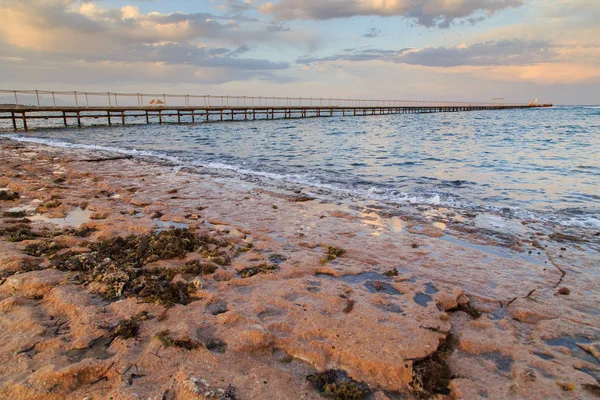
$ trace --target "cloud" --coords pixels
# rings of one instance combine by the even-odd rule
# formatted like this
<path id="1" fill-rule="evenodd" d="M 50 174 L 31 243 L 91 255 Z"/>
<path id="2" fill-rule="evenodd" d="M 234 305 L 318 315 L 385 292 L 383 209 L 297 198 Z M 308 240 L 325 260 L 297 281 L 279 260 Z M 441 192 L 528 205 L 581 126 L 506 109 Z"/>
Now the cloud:
<path id="1" fill-rule="evenodd" d="M 329 56 L 319 57 L 300 57 L 295 61 L 299 64 L 308 65 L 328 62 L 347 61 L 353 62 L 370 61 L 398 62 L 398 57 L 407 52 L 412 50 L 412 48 L 406 48 L 398 50 L 388 50 L 365 48 L 359 49 L 346 49 L 345 52 Z"/>
<path id="2" fill-rule="evenodd" d="M 371 27 L 365 34 L 361 35 L 366 38 L 375 38 L 381 35 L 382 30 L 374 27 Z"/>
<path id="3" fill-rule="evenodd" d="M 420 1 L 410 0 L 281 0 L 276 3 L 269 2 L 258 9 L 263 13 L 271 15 L 280 20 L 295 20 L 302 19 L 323 20 L 361 16 L 380 16 L 384 17 L 399 16 L 416 21 L 420 25 L 428 27 L 436 26 L 446 28 L 457 19 L 466 18 L 481 12 L 490 15 L 498 11 L 508 8 L 520 7 L 524 4 L 524 0 L 424 0 Z M 472 18 L 470 22 L 474 22 L 477 20 Z"/>
<path id="4" fill-rule="evenodd" d="M 296 62 L 304 65 L 327 62 L 344 61 L 378 61 L 434 67 L 479 66 L 524 65 L 531 65 L 536 63 L 553 61 L 558 57 L 553 45 L 546 41 L 524 41 L 517 39 L 476 43 L 470 46 L 464 45 L 449 47 L 428 47 L 420 49 L 408 48 L 397 50 L 385 50 L 369 48 L 355 49 L 349 49 L 345 52 L 330 56 L 320 57 L 306 57 L 298 58 Z"/>
<path id="5" fill-rule="evenodd" d="M 247 78 L 278 79 L 275 72 L 290 68 L 288 62 L 275 62 L 259 57 L 249 56 L 255 47 L 249 45 L 248 40 L 260 41 L 268 37 L 275 38 L 287 32 L 270 32 L 265 24 L 258 26 L 253 22 L 248 23 L 246 18 L 237 19 L 230 16 L 220 16 L 207 13 L 160 13 L 156 12 L 142 13 L 138 7 L 127 5 L 120 8 L 104 8 L 92 2 L 79 3 L 73 0 L 7 0 L 0 3 L 0 14 L 8 16 L 0 26 L 0 50 L 5 57 L 17 57 L 55 65 L 79 62 L 94 63 L 110 62 L 112 66 L 118 65 L 137 64 L 141 63 L 194 67 L 198 76 L 215 76 L 220 80 L 230 77 L 236 79 L 243 76 Z M 241 14 L 245 3 L 229 0 L 227 7 Z M 223 69 L 218 73 L 208 73 L 212 70 Z"/>
<path id="6" fill-rule="evenodd" d="M 556 58 L 556 54 L 551 43 L 544 41 L 524 41 L 517 39 L 512 39 L 474 44 L 470 46 L 463 46 L 428 48 L 407 52 L 398 57 L 398 62 L 415 65 L 449 67 L 466 65 L 475 66 L 508 65 L 529 65 L 544 61 L 551 61 Z"/>

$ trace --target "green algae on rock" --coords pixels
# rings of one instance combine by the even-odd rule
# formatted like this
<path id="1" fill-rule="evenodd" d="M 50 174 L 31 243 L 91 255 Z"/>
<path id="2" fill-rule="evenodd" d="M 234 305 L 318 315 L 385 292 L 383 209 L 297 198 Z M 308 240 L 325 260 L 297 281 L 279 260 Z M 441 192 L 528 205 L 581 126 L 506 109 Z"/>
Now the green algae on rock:
<path id="1" fill-rule="evenodd" d="M 0 201 L 11 201 L 19 199 L 20 197 L 19 193 L 14 191 L 8 190 L 0 190 Z"/>
<path id="2" fill-rule="evenodd" d="M 320 262 L 321 264 L 325 264 L 334 260 L 340 257 L 347 252 L 343 249 L 338 247 L 332 246 L 327 246 L 327 254 L 325 257 L 321 258 Z"/>
<path id="3" fill-rule="evenodd" d="M 364 385 L 350 378 L 345 371 L 337 370 L 329 370 L 309 375 L 306 378 L 317 390 L 325 396 L 338 400 L 363 400 L 370 394 L 370 390 Z"/>
<path id="4" fill-rule="evenodd" d="M 247 278 L 251 277 L 260 273 L 273 273 L 277 271 L 276 265 L 265 263 L 259 265 L 254 267 L 248 267 L 243 269 L 237 272 L 241 278 Z"/>
<path id="5" fill-rule="evenodd" d="M 176 304 L 187 304 L 192 301 L 191 294 L 198 287 L 193 283 L 173 282 L 173 278 L 179 273 L 212 273 L 217 268 L 211 263 L 190 262 L 180 268 L 146 268 L 146 264 L 150 262 L 184 257 L 191 252 L 199 252 L 215 254 L 227 254 L 219 245 L 229 245 L 225 242 L 207 235 L 200 235 L 185 229 L 173 229 L 154 234 L 123 237 L 119 237 L 92 244 L 89 253 L 73 255 L 69 253 L 52 258 L 53 266 L 58 269 L 75 273 L 73 280 L 81 284 L 99 283 L 99 293 L 108 299 L 136 296 L 147 302 L 157 302 L 169 306 Z"/>

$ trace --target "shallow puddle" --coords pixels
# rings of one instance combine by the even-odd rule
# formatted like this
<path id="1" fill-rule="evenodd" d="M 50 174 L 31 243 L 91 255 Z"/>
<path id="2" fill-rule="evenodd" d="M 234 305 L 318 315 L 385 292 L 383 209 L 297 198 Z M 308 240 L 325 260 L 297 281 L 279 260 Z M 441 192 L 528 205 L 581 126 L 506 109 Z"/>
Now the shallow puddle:
<path id="1" fill-rule="evenodd" d="M 389 282 L 391 278 L 375 272 L 364 272 L 366 273 L 344 275 L 337 277 L 326 274 L 316 274 L 316 276 L 320 276 L 328 278 L 342 281 L 349 284 L 355 284 L 364 283 L 364 287 L 372 293 L 384 293 L 394 295 L 401 295 L 402 293 L 393 287 Z"/>
<path id="2" fill-rule="evenodd" d="M 172 228 L 183 229 L 187 229 L 189 228 L 189 224 L 184 223 L 180 223 L 172 221 L 163 221 L 158 218 L 154 218 L 153 221 L 157 226 L 158 227 L 157 231 L 159 232 L 167 230 Z"/>
<path id="3" fill-rule="evenodd" d="M 35 221 L 48 222 L 57 225 L 61 227 L 70 227 L 77 228 L 86 223 L 90 221 L 90 216 L 92 215 L 92 211 L 85 209 L 77 208 L 67 214 L 65 218 L 48 218 L 43 215 L 37 214 L 29 218 L 30 220 Z"/>
<path id="4" fill-rule="evenodd" d="M 496 365 L 497 369 L 502 372 L 509 372 L 511 368 L 513 361 L 510 357 L 505 356 L 498 352 L 492 352 L 488 353 L 485 353 L 481 355 L 484 358 L 493 361 Z"/>
<path id="5" fill-rule="evenodd" d="M 107 337 L 101 337 L 92 341 L 87 348 L 79 349 L 73 349 L 65 351 L 65 356 L 75 362 L 78 362 L 84 359 L 89 358 L 97 359 L 102 360 L 107 359 L 115 355 L 106 351 L 112 342 L 112 339 Z"/>
<path id="6" fill-rule="evenodd" d="M 545 260 L 529 255 L 525 252 L 521 253 L 515 252 L 507 248 L 497 246 L 477 244 L 448 235 L 443 235 L 440 239 L 454 244 L 460 246 L 480 251 L 494 256 L 513 260 L 520 259 L 532 263 L 543 265 L 547 264 L 547 259 Z"/>
<path id="7" fill-rule="evenodd" d="M 555 358 L 555 357 L 549 354 L 547 354 L 539 352 L 534 352 L 532 353 L 539 357 L 545 360 L 551 360 Z"/>
<path id="8" fill-rule="evenodd" d="M 382 280 L 378 280 L 376 281 L 367 281 L 364 285 L 370 292 L 375 293 L 384 293 L 394 295 L 400 295 L 403 294 L 388 283 L 380 281 Z"/>
<path id="9" fill-rule="evenodd" d="M 438 292 L 437 288 L 430 283 L 426 283 L 426 287 L 425 292 L 427 294 L 434 294 L 438 293 Z"/>
<path id="10" fill-rule="evenodd" d="M 488 229 L 500 232 L 507 233 L 524 233 L 525 229 L 521 222 L 513 220 L 506 219 L 500 216 L 491 214 L 479 214 L 475 217 L 474 222 L 475 226 L 479 228 Z"/>
<path id="11" fill-rule="evenodd" d="M 378 308 L 386 312 L 396 313 L 405 315 L 404 314 L 404 312 L 402 308 L 395 304 L 391 303 L 383 303 L 385 304 L 381 304 L 377 305 Z"/>
<path id="12" fill-rule="evenodd" d="M 489 314 L 489 318 L 493 320 L 499 320 L 504 318 L 508 313 L 508 307 L 500 307 L 496 309 L 496 310 Z"/>
<path id="13" fill-rule="evenodd" d="M 420 292 L 415 294 L 413 300 L 419 305 L 423 307 L 426 307 L 427 305 L 432 299 L 429 295 L 422 293 L 421 294 Z"/>
<path id="14" fill-rule="evenodd" d="M 401 232 L 404 228 L 404 221 L 397 217 L 393 217 L 384 219 L 376 213 L 369 213 L 361 212 L 361 222 L 366 225 L 370 225 L 376 227 L 376 231 L 371 233 L 371 235 L 376 236 L 380 236 L 385 232 L 386 228 L 392 233 L 396 233 Z"/>
<path id="15" fill-rule="evenodd" d="M 596 365 L 600 365 L 600 361 L 580 347 L 579 348 L 578 344 L 591 344 L 593 340 L 583 337 L 563 337 L 561 338 L 546 340 L 545 343 L 550 346 L 554 347 L 559 346 L 565 347 L 571 350 L 572 355 L 577 358 Z"/>
<path id="16" fill-rule="evenodd" d="M 366 272 L 358 274 L 352 274 L 344 275 L 337 277 L 326 274 L 317 274 L 317 276 L 323 276 L 332 279 L 340 280 L 346 283 L 352 284 L 361 283 L 370 280 L 388 281 L 392 279 L 385 276 L 375 272 Z"/>

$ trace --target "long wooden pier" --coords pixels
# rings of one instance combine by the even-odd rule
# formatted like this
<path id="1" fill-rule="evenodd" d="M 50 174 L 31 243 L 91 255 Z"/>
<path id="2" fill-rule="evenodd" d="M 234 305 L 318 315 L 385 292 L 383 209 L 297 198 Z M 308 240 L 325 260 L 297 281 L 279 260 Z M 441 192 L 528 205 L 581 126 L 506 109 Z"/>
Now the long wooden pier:
<path id="1" fill-rule="evenodd" d="M 10 119 L 14 130 L 28 130 L 35 121 L 45 121 L 42 127 L 61 126 L 71 126 L 80 127 L 92 125 L 105 124 L 109 126 L 138 123 L 192 123 L 226 121 L 266 120 L 317 117 L 382 115 L 519 109 L 549 107 L 553 104 L 439 102 L 429 101 L 344 99 L 338 98 L 322 98 L 242 96 L 180 95 L 100 92 L 56 92 L 32 90 L 0 90 L 0 94 L 4 99 L 8 95 L 14 98 L 14 103 L 0 105 L 0 123 Z M 50 124 L 51 120 L 59 123 Z"/>

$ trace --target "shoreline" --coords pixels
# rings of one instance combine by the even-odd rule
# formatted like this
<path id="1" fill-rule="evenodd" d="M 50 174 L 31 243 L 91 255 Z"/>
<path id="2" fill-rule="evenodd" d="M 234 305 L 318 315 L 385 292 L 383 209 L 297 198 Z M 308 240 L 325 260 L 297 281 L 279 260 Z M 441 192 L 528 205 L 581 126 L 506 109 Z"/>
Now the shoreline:
<path id="1" fill-rule="evenodd" d="M 0 219 L 0 265 L 0 324 L 2 328 L 0 393 L 9 398 L 118 398 L 149 397 L 196 398 L 199 393 L 214 391 L 214 398 L 320 398 L 327 385 L 378 399 L 425 396 L 440 392 L 453 398 L 498 397 L 556 398 L 564 396 L 593 399 L 600 375 L 600 283 L 597 278 L 600 242 L 597 230 L 523 224 L 502 231 L 455 211 L 417 213 L 383 209 L 373 204 L 339 204 L 302 193 L 266 189 L 234 179 L 220 179 L 133 158 L 105 160 L 94 152 L 1 140 L 0 186 L 19 193 L 19 199 L 0 201 L 3 214 L 13 207 L 30 207 Z M 126 280 L 134 276 L 144 288 L 136 292 L 103 269 L 100 274 L 71 266 L 83 257 L 97 268 L 103 261 L 86 257 L 112 255 L 113 261 L 125 260 L 127 251 L 141 253 Z M 149 254 L 147 250 L 179 245 L 172 232 L 179 232 L 196 244 L 176 254 Z M 134 336 L 114 336 L 123 320 L 136 325 Z M 153 274 L 162 275 L 161 290 L 147 297 Z M 112 239 L 136 234 L 137 240 L 115 247 Z M 58 232 L 56 221 L 68 221 L 86 222 Z M 6 241 L 20 224 L 25 241 Z M 185 292 L 174 297 L 173 286 Z M 160 246 L 151 247 L 158 235 Z"/>
<path id="2" fill-rule="evenodd" d="M 340 203 L 376 203 L 392 209 L 402 207 L 415 210 L 414 214 L 422 214 L 424 206 L 434 211 L 444 209 L 451 213 L 472 214 L 493 214 L 504 220 L 515 220 L 566 228 L 600 230 L 600 220 L 596 209 L 588 206 L 578 206 L 574 204 L 565 208 L 556 208 L 548 206 L 544 208 L 530 208 L 517 206 L 513 204 L 488 204 L 476 198 L 459 197 L 452 192 L 394 192 L 388 193 L 388 189 L 373 186 L 369 188 L 351 188 L 334 184 L 304 175 L 284 174 L 253 169 L 248 169 L 242 166 L 211 161 L 203 162 L 193 161 L 163 152 L 151 150 L 141 150 L 55 140 L 42 137 L 29 137 L 0 133 L 0 138 L 36 145 L 47 146 L 70 151 L 95 151 L 127 157 L 134 157 L 148 162 L 172 166 L 176 173 L 180 169 L 195 175 L 211 175 L 215 178 L 232 179 L 245 182 L 249 185 L 268 188 L 277 191 L 291 191 L 300 190 L 330 201 Z"/>

